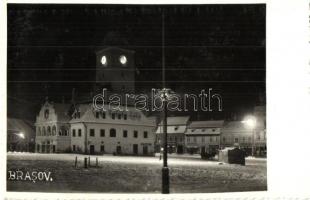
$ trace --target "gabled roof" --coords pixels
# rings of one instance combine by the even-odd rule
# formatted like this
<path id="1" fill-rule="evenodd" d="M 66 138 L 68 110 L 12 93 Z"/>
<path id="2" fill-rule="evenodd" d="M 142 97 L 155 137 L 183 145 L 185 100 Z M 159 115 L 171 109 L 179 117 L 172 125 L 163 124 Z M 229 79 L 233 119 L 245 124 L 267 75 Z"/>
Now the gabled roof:
<path id="1" fill-rule="evenodd" d="M 214 120 L 210 121 L 193 121 L 189 124 L 189 128 L 219 128 L 223 127 L 224 121 L 225 120 Z"/>
<path id="2" fill-rule="evenodd" d="M 57 115 L 58 121 L 69 121 L 71 118 L 68 113 L 70 108 L 71 104 L 55 103 L 52 104 L 52 105 L 55 110 L 55 112 Z"/>
<path id="3" fill-rule="evenodd" d="M 136 108 L 128 106 L 126 107 L 121 106 L 122 111 L 118 111 L 118 110 L 113 111 L 108 104 L 106 104 L 102 107 L 104 107 L 106 111 L 105 112 L 108 116 L 112 113 L 120 114 L 125 113 L 127 113 L 127 118 L 126 123 L 128 123 L 131 125 L 136 125 L 155 126 L 156 124 L 156 118 L 154 117 L 146 117 L 143 113 L 142 111 L 136 109 Z M 80 105 L 76 105 L 76 110 L 80 110 L 80 117 L 78 118 L 74 118 L 74 112 L 72 116 L 73 117 L 70 121 L 70 123 L 76 123 L 83 122 L 90 123 L 88 122 L 102 123 L 123 124 L 126 122 L 117 120 L 111 119 L 111 117 L 106 117 L 103 121 L 102 117 L 96 118 L 95 115 L 96 112 L 102 113 L 101 111 L 97 111 L 93 106 L 93 104 L 78 104 Z M 137 119 L 137 117 L 144 120 L 133 120 L 133 118 Z"/>
<path id="4" fill-rule="evenodd" d="M 240 121 L 233 121 L 229 122 L 225 123 L 225 124 L 222 129 L 222 133 L 233 132 L 250 132 L 250 129 L 248 128 L 246 128 L 245 124 Z"/>
<path id="5" fill-rule="evenodd" d="M 167 120 L 167 124 L 168 126 L 183 125 L 187 125 L 190 117 L 188 116 L 181 116 L 179 117 L 168 117 Z M 163 122 L 162 120 L 161 123 L 158 125 L 162 126 Z"/>
<path id="6" fill-rule="evenodd" d="M 92 109 L 92 104 L 78 104 L 77 106 L 76 104 L 75 110 L 72 115 L 72 118 L 70 122 L 80 121 L 85 119 L 86 117 L 86 115 L 85 115 L 88 111 L 92 111 L 93 107 Z M 80 118 L 78 119 L 76 119 L 73 117 L 74 113 L 78 112 L 76 111 L 80 112 Z"/>

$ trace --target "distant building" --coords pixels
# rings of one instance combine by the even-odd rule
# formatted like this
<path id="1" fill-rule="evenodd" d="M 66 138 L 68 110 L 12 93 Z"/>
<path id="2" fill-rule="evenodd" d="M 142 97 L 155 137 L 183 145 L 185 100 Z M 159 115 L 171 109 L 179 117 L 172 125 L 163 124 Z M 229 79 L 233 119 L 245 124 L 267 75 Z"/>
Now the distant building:
<path id="1" fill-rule="evenodd" d="M 70 116 L 68 112 L 71 104 L 50 103 L 47 99 L 37 116 L 35 124 L 36 130 L 36 152 L 45 153 L 68 152 L 70 152 L 70 145 L 71 143 L 69 131 L 70 130 L 69 119 L 70 121 Z"/>
<path id="2" fill-rule="evenodd" d="M 264 157 L 267 151 L 266 138 L 266 106 L 256 106 L 255 108 L 254 106 L 254 110 L 253 114 L 256 119 L 255 136 L 255 152 L 256 154 Z"/>
<path id="3" fill-rule="evenodd" d="M 34 152 L 35 136 L 35 130 L 33 124 L 31 121 L 14 118 L 8 118 L 7 121 L 7 151 L 14 151 L 23 152 L 25 151 L 30 152 Z"/>
<path id="4" fill-rule="evenodd" d="M 172 153 L 172 152 L 179 153 L 184 153 L 185 147 L 185 143 L 184 138 L 185 140 L 185 134 L 189 121 L 189 116 L 184 116 L 180 117 L 168 117 L 167 120 L 167 135 L 168 139 L 167 141 L 168 151 Z M 158 126 L 156 133 L 156 146 L 157 146 L 156 150 L 159 151 L 163 144 L 163 123 L 161 120 L 161 122 Z"/>
<path id="5" fill-rule="evenodd" d="M 224 122 L 223 120 L 218 120 L 216 121 L 194 121 L 190 123 L 185 134 L 185 141 L 186 151 L 189 153 L 212 152 L 216 152 L 219 148 L 220 144 L 220 138 L 221 130 L 223 126 Z"/>
<path id="6" fill-rule="evenodd" d="M 252 150 L 252 146 L 253 144 L 255 148 L 255 152 L 257 155 L 261 155 L 265 154 L 266 148 L 266 131 L 264 130 L 255 129 L 251 130 L 246 127 L 245 124 L 240 121 L 233 121 L 231 122 L 227 122 L 224 126 L 221 137 L 221 146 L 224 147 L 231 147 L 236 145 L 245 150 L 250 155 Z M 254 136 L 254 140 L 253 142 L 253 138 Z"/>
<path id="7" fill-rule="evenodd" d="M 231 147 L 235 145 L 239 145 L 239 146 L 248 150 L 249 151 L 251 151 L 252 139 L 252 131 L 246 127 L 244 123 L 241 122 L 243 121 L 231 121 L 225 123 L 223 129 L 222 128 L 221 141 L 221 147 Z"/>

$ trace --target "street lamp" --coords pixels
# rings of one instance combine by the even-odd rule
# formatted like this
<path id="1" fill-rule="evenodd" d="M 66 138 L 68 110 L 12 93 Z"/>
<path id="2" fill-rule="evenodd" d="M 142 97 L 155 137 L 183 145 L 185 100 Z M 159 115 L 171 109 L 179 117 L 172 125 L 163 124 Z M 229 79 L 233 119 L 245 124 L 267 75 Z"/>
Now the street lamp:
<path id="1" fill-rule="evenodd" d="M 254 149 L 255 143 L 254 145 L 255 141 L 255 137 L 254 139 L 255 135 L 256 119 L 254 116 L 249 116 L 245 118 L 246 119 L 241 122 L 243 123 L 251 130 L 252 134 L 252 156 L 254 156 Z"/>
<path id="2" fill-rule="evenodd" d="M 169 98 L 169 94 L 171 90 L 167 88 L 163 88 L 163 89 L 158 91 L 160 94 L 161 99 L 163 103 L 163 117 L 162 115 L 163 121 L 162 125 L 163 129 L 163 139 L 162 137 L 163 142 L 162 146 L 163 152 L 163 158 L 162 177 L 162 193 L 165 194 L 169 194 L 169 170 L 167 162 L 167 105 Z"/>
<path id="3" fill-rule="evenodd" d="M 25 136 L 23 132 L 21 132 L 17 134 L 21 139 L 25 139 Z"/>
<path id="4" fill-rule="evenodd" d="M 169 194 L 169 169 L 167 163 L 167 105 L 169 89 L 166 88 L 166 84 L 165 63 L 165 17 L 164 10 L 162 10 L 162 84 L 161 97 L 163 104 L 163 153 L 163 157 L 162 178 L 162 193 L 165 194 Z"/>

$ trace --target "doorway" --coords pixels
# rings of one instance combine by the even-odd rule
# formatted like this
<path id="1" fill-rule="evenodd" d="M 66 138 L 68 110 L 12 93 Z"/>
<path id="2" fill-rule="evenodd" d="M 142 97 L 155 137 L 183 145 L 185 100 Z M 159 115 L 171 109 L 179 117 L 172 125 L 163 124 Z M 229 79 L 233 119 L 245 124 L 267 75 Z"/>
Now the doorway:
<path id="1" fill-rule="evenodd" d="M 90 154 L 94 154 L 95 152 L 94 145 L 90 145 Z"/>
<path id="2" fill-rule="evenodd" d="M 138 154 L 138 145 L 137 144 L 133 144 L 133 154 L 136 155 Z"/>
<path id="3" fill-rule="evenodd" d="M 177 148 L 177 153 L 179 154 L 183 154 L 183 145 L 178 145 Z"/>
<path id="4" fill-rule="evenodd" d="M 147 155 L 148 153 L 148 146 L 143 146 L 143 155 Z"/>
<path id="5" fill-rule="evenodd" d="M 117 154 L 121 154 L 121 146 L 117 146 L 116 151 Z"/>

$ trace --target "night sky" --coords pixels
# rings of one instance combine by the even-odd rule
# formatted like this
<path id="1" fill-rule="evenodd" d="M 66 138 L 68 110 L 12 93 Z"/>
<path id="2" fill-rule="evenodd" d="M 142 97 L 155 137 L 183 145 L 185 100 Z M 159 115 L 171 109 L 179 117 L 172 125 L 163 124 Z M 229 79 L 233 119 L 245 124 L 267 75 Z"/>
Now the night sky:
<path id="1" fill-rule="evenodd" d="M 83 95 L 91 92 L 95 79 L 96 51 L 108 46 L 116 46 L 135 51 L 136 73 L 136 92 L 145 92 L 161 86 L 162 49 L 162 13 L 165 12 L 165 41 L 166 75 L 167 85 L 178 93 L 198 93 L 202 89 L 213 88 L 214 92 L 219 93 L 223 99 L 223 113 L 199 113 L 198 117 L 205 119 L 224 119 L 231 118 L 234 114 L 241 115 L 252 110 L 254 105 L 265 104 L 266 46 L 266 8 L 265 4 L 239 5 L 171 5 L 166 6 L 142 5 L 64 5 L 8 4 L 8 64 L 8 115 L 33 119 L 46 96 L 54 102 L 61 102 L 64 97 L 67 102 L 70 101 L 72 88 L 76 88 L 77 94 Z M 196 113 L 192 118 L 198 118 Z"/>

